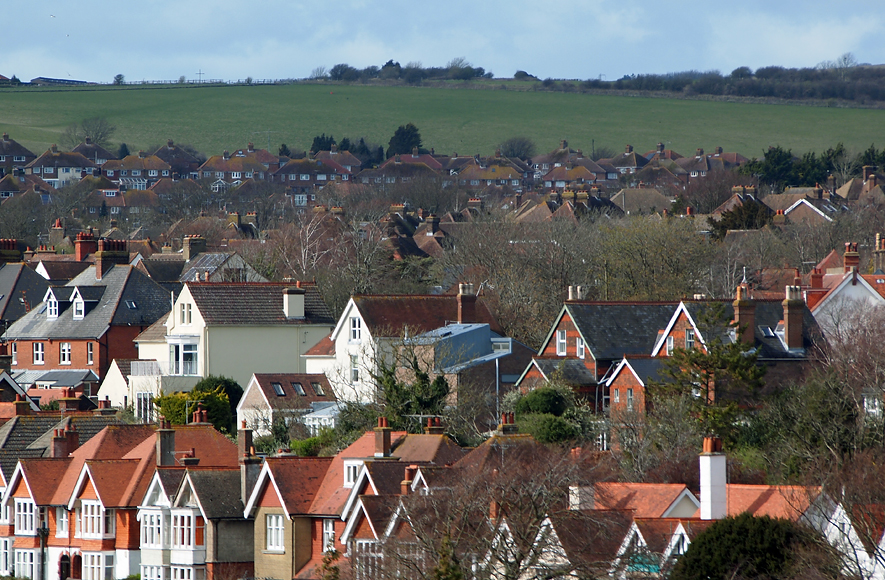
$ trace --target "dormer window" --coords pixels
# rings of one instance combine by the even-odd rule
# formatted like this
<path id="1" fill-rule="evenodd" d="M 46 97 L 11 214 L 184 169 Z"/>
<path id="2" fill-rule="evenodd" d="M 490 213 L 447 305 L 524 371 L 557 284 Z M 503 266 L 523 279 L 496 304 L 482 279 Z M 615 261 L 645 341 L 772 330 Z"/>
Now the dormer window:
<path id="1" fill-rule="evenodd" d="M 57 300 L 52 296 L 47 302 L 47 317 L 53 319 L 58 317 L 59 311 L 59 304 Z"/>
<path id="2" fill-rule="evenodd" d="M 73 318 L 76 320 L 83 320 L 85 313 L 85 303 L 81 298 L 77 298 L 73 303 Z"/>
<path id="3" fill-rule="evenodd" d="M 353 461 L 345 461 L 344 468 L 345 468 L 344 477 L 344 487 L 351 488 L 353 487 L 359 474 L 359 472 L 363 462 L 359 460 Z"/>

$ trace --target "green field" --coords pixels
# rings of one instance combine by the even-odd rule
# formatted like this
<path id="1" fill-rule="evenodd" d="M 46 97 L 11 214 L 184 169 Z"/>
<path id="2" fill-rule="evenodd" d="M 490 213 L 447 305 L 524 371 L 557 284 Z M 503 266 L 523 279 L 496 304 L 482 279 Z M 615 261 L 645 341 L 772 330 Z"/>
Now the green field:
<path id="1" fill-rule="evenodd" d="M 658 141 L 685 155 L 702 146 L 708 152 L 717 146 L 752 157 L 760 155 L 767 146 L 779 144 L 796 152 L 821 151 L 840 141 L 856 152 L 874 143 L 884 146 L 885 111 L 776 104 L 757 104 L 526 91 L 301 84 L 253 86 L 76 89 L 72 90 L 21 89 L 0 91 L 0 129 L 38 154 L 48 148 L 68 125 L 93 116 L 104 116 L 117 126 L 114 143 L 125 142 L 132 151 L 163 143 L 170 138 L 180 143 L 189 143 L 208 155 L 243 147 L 250 141 L 275 152 L 281 142 L 298 149 L 310 148 L 313 136 L 325 132 L 338 138 L 363 136 L 385 145 L 398 125 L 413 121 L 419 128 L 425 145 L 443 153 L 490 154 L 501 140 L 523 134 L 535 140 L 540 152 L 552 150 L 563 137 L 589 154 L 593 143 L 620 151 L 628 142 L 641 152 L 653 149 Z"/>

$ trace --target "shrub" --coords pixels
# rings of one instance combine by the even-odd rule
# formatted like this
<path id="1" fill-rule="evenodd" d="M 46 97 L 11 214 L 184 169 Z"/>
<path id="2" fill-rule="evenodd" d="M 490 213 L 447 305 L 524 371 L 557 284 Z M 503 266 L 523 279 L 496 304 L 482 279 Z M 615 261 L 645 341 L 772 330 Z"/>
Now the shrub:
<path id="1" fill-rule="evenodd" d="M 569 403 L 565 396 L 557 389 L 546 387 L 534 389 L 516 403 L 515 411 L 520 414 L 532 413 L 553 415 L 559 417 L 570 407 Z"/>
<path id="2" fill-rule="evenodd" d="M 538 421 L 535 429 L 534 436 L 538 442 L 547 444 L 554 443 L 559 443 L 573 440 L 578 438 L 580 434 L 577 428 L 563 418 L 550 415 L 546 415 Z"/>

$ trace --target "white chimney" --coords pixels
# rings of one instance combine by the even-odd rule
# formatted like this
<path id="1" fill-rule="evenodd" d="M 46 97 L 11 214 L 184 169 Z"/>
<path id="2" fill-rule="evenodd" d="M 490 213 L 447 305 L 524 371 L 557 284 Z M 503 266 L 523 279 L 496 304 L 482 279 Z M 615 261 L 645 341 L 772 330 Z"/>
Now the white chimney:
<path id="1" fill-rule="evenodd" d="M 569 510 L 589 510 L 594 509 L 595 503 L 595 497 L 594 488 L 591 486 L 579 486 L 573 485 L 569 487 Z"/>
<path id="2" fill-rule="evenodd" d="M 296 287 L 292 287 L 286 288 L 283 292 L 283 307 L 284 313 L 287 319 L 304 318 L 305 314 L 305 295 L 306 291 L 302 288 L 299 280 Z"/>
<path id="3" fill-rule="evenodd" d="M 721 439 L 713 437 L 706 437 L 703 444 L 703 453 L 699 456 L 700 470 L 700 516 L 702 520 L 717 520 L 727 517 L 727 492 L 726 455 L 721 451 L 722 447 Z"/>

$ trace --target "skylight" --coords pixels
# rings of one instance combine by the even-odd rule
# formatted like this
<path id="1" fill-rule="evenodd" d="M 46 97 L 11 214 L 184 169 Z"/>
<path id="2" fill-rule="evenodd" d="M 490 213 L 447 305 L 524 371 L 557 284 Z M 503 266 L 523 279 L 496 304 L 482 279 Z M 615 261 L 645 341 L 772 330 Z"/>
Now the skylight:
<path id="1" fill-rule="evenodd" d="M 272 382 L 271 385 L 278 396 L 285 396 L 285 393 L 281 384 L 282 383 L 276 382 Z"/>
<path id="2" fill-rule="evenodd" d="M 311 385 L 313 389 L 317 396 L 325 396 L 324 392 L 320 383 L 316 382 L 312 382 Z"/>
<path id="3" fill-rule="evenodd" d="M 135 301 L 131 300 L 126 300 L 125 303 L 126 307 L 132 310 L 138 309 L 137 308 L 137 304 Z"/>
<path id="4" fill-rule="evenodd" d="M 293 388 L 298 394 L 302 396 L 306 396 L 306 393 L 301 383 L 299 382 L 294 382 L 292 383 L 291 383 Z"/>

